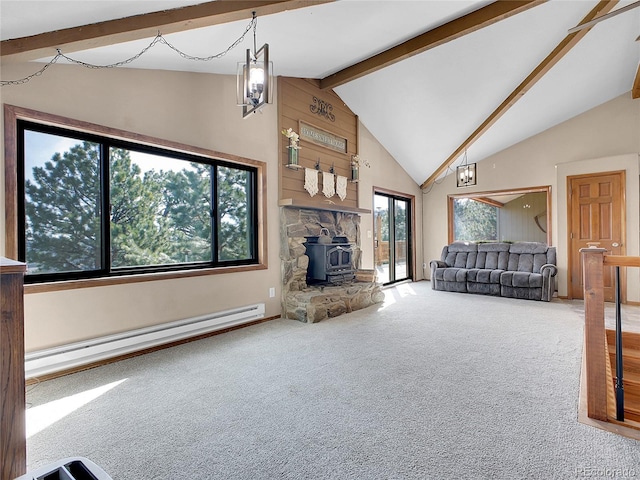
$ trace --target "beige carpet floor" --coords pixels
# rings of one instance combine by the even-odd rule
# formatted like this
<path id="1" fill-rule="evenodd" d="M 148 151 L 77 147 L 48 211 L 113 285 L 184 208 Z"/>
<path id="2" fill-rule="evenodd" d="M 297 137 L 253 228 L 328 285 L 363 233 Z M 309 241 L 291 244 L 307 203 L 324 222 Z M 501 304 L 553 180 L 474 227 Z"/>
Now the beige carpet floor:
<path id="1" fill-rule="evenodd" d="M 80 455 L 91 459 L 117 480 L 176 479 L 541 479 L 640 477 L 640 443 L 577 422 L 584 324 L 577 304 L 556 299 L 549 303 L 432 291 L 428 282 L 404 284 L 385 290 L 385 303 L 311 325 L 280 319 L 38 384 L 28 392 L 29 411 L 28 465 L 31 470 L 64 457 Z"/>

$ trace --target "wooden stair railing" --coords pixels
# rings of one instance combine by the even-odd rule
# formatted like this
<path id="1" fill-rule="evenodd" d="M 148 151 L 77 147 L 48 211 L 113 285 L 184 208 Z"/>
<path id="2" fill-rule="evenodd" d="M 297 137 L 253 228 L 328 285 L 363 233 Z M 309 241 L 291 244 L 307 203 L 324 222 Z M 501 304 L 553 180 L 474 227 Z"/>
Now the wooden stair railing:
<path id="1" fill-rule="evenodd" d="M 587 406 L 587 417 L 601 421 L 617 423 L 640 430 L 640 334 L 622 332 L 622 340 L 624 392 L 624 422 L 618 422 L 616 412 L 616 399 L 613 389 L 617 374 L 616 369 L 616 331 L 605 329 L 603 271 L 605 266 L 624 267 L 640 267 L 640 257 L 606 255 L 607 249 L 590 247 L 581 250 L 583 266 L 583 276 L 585 311 L 585 370 Z"/>

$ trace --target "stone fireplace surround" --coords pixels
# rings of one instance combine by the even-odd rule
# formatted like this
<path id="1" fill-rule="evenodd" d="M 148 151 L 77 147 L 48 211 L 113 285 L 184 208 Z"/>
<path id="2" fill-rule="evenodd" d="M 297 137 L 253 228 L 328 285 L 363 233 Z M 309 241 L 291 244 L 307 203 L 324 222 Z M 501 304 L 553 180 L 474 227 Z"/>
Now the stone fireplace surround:
<path id="1" fill-rule="evenodd" d="M 351 311 L 358 310 L 383 301 L 384 297 L 379 284 L 375 282 L 375 275 L 370 271 L 357 270 L 361 260 L 360 237 L 360 216 L 354 213 L 293 207 L 280 207 L 281 252 L 282 302 L 283 317 L 307 323 L 315 323 L 324 319 L 338 316 Z M 319 236 L 321 228 L 327 228 L 332 236 L 345 236 L 353 247 L 352 261 L 356 272 L 356 281 L 333 286 L 307 285 L 306 278 L 309 259 L 305 254 L 306 250 L 304 243 L 307 236 Z"/>

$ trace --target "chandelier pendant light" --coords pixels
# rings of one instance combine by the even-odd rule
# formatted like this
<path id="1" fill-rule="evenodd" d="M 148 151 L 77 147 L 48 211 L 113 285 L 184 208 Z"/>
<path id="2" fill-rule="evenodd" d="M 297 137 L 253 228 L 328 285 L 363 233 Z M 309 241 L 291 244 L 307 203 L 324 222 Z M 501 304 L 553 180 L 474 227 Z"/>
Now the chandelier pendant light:
<path id="1" fill-rule="evenodd" d="M 272 64 L 269 59 L 269 45 L 265 43 L 259 50 L 257 49 L 256 36 L 257 17 L 254 11 L 253 16 L 254 49 L 252 54 L 251 49 L 246 49 L 246 58 L 244 63 L 238 63 L 237 76 L 237 104 L 243 108 L 243 118 L 257 111 L 265 104 L 272 104 L 272 73 L 273 69 Z"/>
<path id="2" fill-rule="evenodd" d="M 457 187 L 463 187 L 472 186 L 477 184 L 476 163 L 468 164 L 467 159 L 467 153 L 465 149 L 463 164 L 459 165 L 456 169 Z"/>

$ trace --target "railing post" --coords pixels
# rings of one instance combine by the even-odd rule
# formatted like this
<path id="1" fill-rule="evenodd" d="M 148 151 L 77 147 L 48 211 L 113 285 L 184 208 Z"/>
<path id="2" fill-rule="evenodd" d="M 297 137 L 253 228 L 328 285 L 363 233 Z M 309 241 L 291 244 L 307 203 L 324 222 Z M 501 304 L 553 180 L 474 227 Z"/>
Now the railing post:
<path id="1" fill-rule="evenodd" d="M 606 358 L 605 351 L 606 337 L 604 319 L 604 292 L 603 271 L 604 255 L 607 251 L 606 249 L 590 247 L 581 249 L 583 269 L 584 302 L 585 308 L 585 342 L 587 409 L 588 417 L 603 421 L 607 421 L 607 401 Z"/>
<path id="2" fill-rule="evenodd" d="M 616 280 L 616 335 L 615 339 L 616 349 L 616 380 L 615 387 L 616 409 L 616 420 L 620 421 L 624 421 L 624 392 L 623 369 L 622 335 L 621 310 L 621 294 L 620 271 L 620 266 L 615 266 Z"/>
<path id="3" fill-rule="evenodd" d="M 0 420 L 0 480 L 13 479 L 26 473 L 25 391 L 24 333 L 23 279 L 26 264 L 0 257 Z"/>

